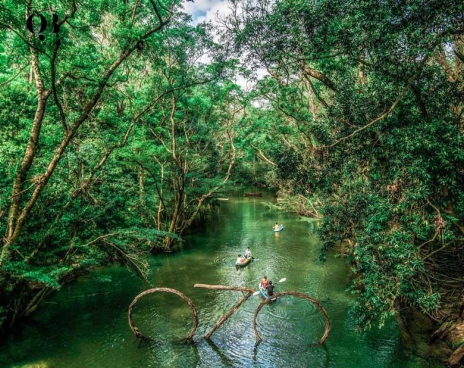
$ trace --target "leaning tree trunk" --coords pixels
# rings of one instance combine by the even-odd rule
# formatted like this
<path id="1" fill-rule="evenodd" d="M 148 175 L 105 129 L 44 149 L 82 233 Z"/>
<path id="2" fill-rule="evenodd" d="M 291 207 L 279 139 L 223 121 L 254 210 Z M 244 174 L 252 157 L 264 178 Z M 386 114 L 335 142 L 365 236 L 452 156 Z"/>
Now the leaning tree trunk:
<path id="1" fill-rule="evenodd" d="M 37 92 L 37 106 L 29 135 L 29 139 L 20 164 L 13 180 L 8 211 L 7 227 L 0 254 L 0 306 L 8 312 L 2 327 L 6 325 L 10 326 L 19 318 L 34 311 L 46 293 L 39 288 L 31 290 L 28 284 L 23 286 L 21 280 L 13 283 L 10 278 L 9 272 L 2 267 L 13 258 L 11 250 L 16 245 L 16 253 L 29 260 L 34 257 L 36 248 L 30 255 L 22 255 L 19 240 L 30 218 L 31 213 L 38 199 L 57 168 L 58 164 L 72 140 L 84 122 L 87 121 L 109 85 L 109 81 L 121 65 L 137 48 L 140 42 L 146 39 L 166 26 L 170 22 L 171 11 L 165 20 L 160 16 L 160 11 L 154 2 L 154 15 L 160 21 L 157 25 L 149 29 L 137 39 L 129 40 L 117 58 L 106 67 L 96 88 L 92 91 L 86 91 L 89 95 L 87 102 L 74 120 L 68 124 L 56 94 L 56 88 L 61 81 L 56 81 L 57 56 L 61 46 L 58 33 L 50 63 L 51 77 L 46 79 L 42 74 L 45 69 L 41 68 L 37 49 L 33 47 L 33 35 L 29 34 L 28 45 L 30 46 L 31 64 Z M 42 174 L 30 179 L 30 172 L 40 144 L 40 136 L 49 98 L 52 93 L 60 114 L 60 118 L 64 129 L 64 135 Z M 73 0 L 71 12 L 65 15 L 59 23 L 60 26 L 78 10 Z M 51 80 L 51 86 L 47 90 L 44 84 L 45 79 Z M 32 180 L 32 187 L 26 188 L 27 180 Z M 27 5 L 26 18 L 32 13 Z M 47 290 L 47 286 L 43 286 L 43 290 Z M 14 31 L 14 24 L 10 26 Z"/>

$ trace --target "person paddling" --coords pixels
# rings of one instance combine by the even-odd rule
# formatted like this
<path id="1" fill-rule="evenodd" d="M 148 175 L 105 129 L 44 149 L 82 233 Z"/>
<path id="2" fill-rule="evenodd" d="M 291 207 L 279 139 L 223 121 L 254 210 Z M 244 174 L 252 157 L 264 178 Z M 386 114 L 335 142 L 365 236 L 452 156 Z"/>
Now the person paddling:
<path id="1" fill-rule="evenodd" d="M 268 276 L 264 276 L 262 280 L 261 279 L 260 288 L 262 289 L 266 289 L 269 284 L 267 277 Z"/>
<path id="2" fill-rule="evenodd" d="M 266 292 L 269 297 L 269 298 L 274 295 L 274 286 L 272 282 L 273 281 L 269 281 L 269 282 L 266 288 Z"/>
<path id="3" fill-rule="evenodd" d="M 277 231 L 278 231 L 280 227 L 279 226 L 279 225 L 277 221 L 276 224 L 274 226 L 274 230 Z"/>

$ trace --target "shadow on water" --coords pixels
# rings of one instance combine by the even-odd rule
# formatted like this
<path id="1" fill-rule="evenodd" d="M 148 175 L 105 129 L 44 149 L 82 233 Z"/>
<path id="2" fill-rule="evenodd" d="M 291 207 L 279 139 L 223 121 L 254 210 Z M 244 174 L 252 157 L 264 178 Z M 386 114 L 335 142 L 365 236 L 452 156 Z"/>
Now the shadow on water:
<path id="1" fill-rule="evenodd" d="M 217 346 L 211 339 L 204 339 L 206 342 L 211 348 L 218 357 L 223 364 L 228 367 L 232 367 L 234 362 L 224 353 L 222 349 Z"/>
<path id="2" fill-rule="evenodd" d="M 323 368 L 327 368 L 329 367 L 330 357 L 328 348 L 326 344 L 324 343 L 325 344 L 315 346 L 313 345 L 314 348 L 322 348 L 320 349 L 324 350 L 325 356 Z"/>

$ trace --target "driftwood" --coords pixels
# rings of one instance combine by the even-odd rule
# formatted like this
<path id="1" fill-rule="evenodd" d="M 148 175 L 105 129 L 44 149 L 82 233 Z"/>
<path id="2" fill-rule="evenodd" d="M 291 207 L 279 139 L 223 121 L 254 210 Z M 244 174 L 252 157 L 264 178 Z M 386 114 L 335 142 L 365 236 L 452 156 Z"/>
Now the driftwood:
<path id="1" fill-rule="evenodd" d="M 329 334 L 330 330 L 330 323 L 328 315 L 326 311 L 322 305 L 315 299 L 305 294 L 299 292 L 291 291 L 286 291 L 284 292 L 280 292 L 275 294 L 276 298 L 289 295 L 297 297 L 303 299 L 308 300 L 314 304 L 323 314 L 325 318 L 325 331 L 323 335 L 316 344 L 323 344 L 327 338 Z M 255 347 L 260 344 L 262 340 L 257 330 L 256 322 L 258 314 L 264 305 L 270 302 L 270 299 L 264 299 L 257 308 L 254 315 L 253 323 L 253 327 L 256 339 Z"/>
<path id="2" fill-rule="evenodd" d="M 247 294 L 228 312 L 218 321 L 215 325 L 204 337 L 208 340 L 214 332 L 234 313 L 235 313 L 242 304 L 251 296 L 252 296 L 255 290 L 250 288 L 242 287 L 237 287 L 218 285 L 196 284 L 195 283 L 194 287 L 204 288 L 214 290 L 231 290 L 236 291 L 247 292 Z"/>
<path id="3" fill-rule="evenodd" d="M 214 290 L 226 290 L 239 291 L 251 293 L 253 293 L 257 290 L 251 288 L 245 287 L 237 287 L 231 286 L 217 285 L 199 284 L 195 284 L 194 287 L 197 288 L 202 288 Z"/>
<path id="4" fill-rule="evenodd" d="M 461 360 L 464 356 L 464 345 L 461 345 L 461 346 L 457 348 L 449 358 L 448 361 L 448 363 L 450 366 L 457 365 Z"/>
<path id="5" fill-rule="evenodd" d="M 140 298 L 148 294 L 151 294 L 157 292 L 165 292 L 172 293 L 177 295 L 186 301 L 190 307 L 192 311 L 194 319 L 192 328 L 190 334 L 185 338 L 179 340 L 183 341 L 187 341 L 191 342 L 196 330 L 198 323 L 198 315 L 195 306 L 191 300 L 186 296 L 182 293 L 174 289 L 168 288 L 152 288 L 141 293 L 136 296 L 132 302 L 129 307 L 128 313 L 128 317 L 129 325 L 136 337 L 141 339 L 144 341 L 155 341 L 151 338 L 147 337 L 142 334 L 138 328 L 134 325 L 132 315 L 133 308 L 134 306 Z"/>

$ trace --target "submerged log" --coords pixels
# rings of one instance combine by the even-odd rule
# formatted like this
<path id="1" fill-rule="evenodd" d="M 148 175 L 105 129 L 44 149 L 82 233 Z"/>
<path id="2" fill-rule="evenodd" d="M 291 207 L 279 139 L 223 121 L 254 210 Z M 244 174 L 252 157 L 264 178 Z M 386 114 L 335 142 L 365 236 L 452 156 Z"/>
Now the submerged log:
<path id="1" fill-rule="evenodd" d="M 172 293 L 177 295 L 187 302 L 191 309 L 193 314 L 193 325 L 190 334 L 185 338 L 179 340 L 182 341 L 189 341 L 191 342 L 196 330 L 198 323 L 198 315 L 195 306 L 191 300 L 186 296 L 182 293 L 177 290 L 169 288 L 152 288 L 141 293 L 136 296 L 132 302 L 129 307 L 128 314 L 128 319 L 129 325 L 135 336 L 145 341 L 155 341 L 151 338 L 143 335 L 139 329 L 134 325 L 132 315 L 133 308 L 139 299 L 144 296 L 150 294 L 157 292 L 163 292 Z"/>
<path id="2" fill-rule="evenodd" d="M 249 297 L 253 295 L 254 294 L 250 292 L 243 297 L 241 299 L 235 306 L 218 321 L 215 325 L 204 337 L 208 340 L 211 336 L 216 330 L 218 328 L 234 313 L 238 310 L 238 309 Z"/>
<path id="3" fill-rule="evenodd" d="M 241 298 L 239 302 L 221 318 L 209 332 L 204 336 L 206 339 L 210 339 L 211 335 L 234 313 L 238 310 L 241 305 L 251 296 L 253 295 L 254 289 L 243 287 L 238 287 L 218 285 L 196 284 L 195 283 L 194 287 L 204 288 L 214 290 L 228 290 L 246 292 L 248 293 L 245 296 Z"/>
<path id="4" fill-rule="evenodd" d="M 294 291 L 285 291 L 274 294 L 276 298 L 289 295 L 297 297 L 303 299 L 308 300 L 314 304 L 323 314 L 325 318 L 325 331 L 323 335 L 316 344 L 323 344 L 327 338 L 329 334 L 330 330 L 330 323 L 328 315 L 324 307 L 317 300 L 306 294 Z M 260 311 L 264 305 L 272 301 L 269 299 L 264 299 L 257 308 L 254 315 L 253 323 L 253 327 L 256 339 L 255 347 L 260 344 L 262 340 L 257 330 L 257 322 L 256 324 L 257 317 Z"/>

